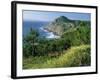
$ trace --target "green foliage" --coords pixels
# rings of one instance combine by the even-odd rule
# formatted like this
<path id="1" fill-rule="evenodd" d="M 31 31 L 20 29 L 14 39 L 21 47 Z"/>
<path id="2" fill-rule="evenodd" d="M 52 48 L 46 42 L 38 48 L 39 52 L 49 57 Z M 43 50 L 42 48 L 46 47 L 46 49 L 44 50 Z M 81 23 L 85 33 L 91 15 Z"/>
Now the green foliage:
<path id="1" fill-rule="evenodd" d="M 36 31 L 31 28 L 30 31 L 30 33 L 24 38 L 24 42 L 31 43 L 33 43 L 38 40 L 37 38 L 39 35 Z"/>
<path id="2" fill-rule="evenodd" d="M 37 68 L 48 68 L 63 67 L 71 67 L 78 66 L 76 67 L 81 66 L 90 66 L 91 65 L 90 62 L 91 64 L 91 59 L 90 54 L 91 56 L 90 51 L 90 45 L 82 45 L 80 46 L 76 46 L 64 51 L 64 55 L 63 53 L 62 55 L 57 57 L 43 56 L 32 57 L 26 58 L 22 61 L 24 61 L 23 68 L 25 69 L 29 69 L 34 68 L 32 69 Z"/>
<path id="3" fill-rule="evenodd" d="M 40 38 L 38 37 L 39 35 L 35 30 L 31 29 L 29 34 L 23 39 L 24 43 L 23 41 L 23 47 L 24 57 L 35 56 L 40 56 L 49 55 L 47 54 L 55 52 L 62 53 L 63 53 L 63 50 L 65 50 L 72 46 L 74 46 L 84 44 L 90 44 L 90 27 L 86 26 L 88 25 L 84 23 L 86 22 L 80 22 L 79 26 L 75 28 L 70 28 L 68 31 L 64 32 L 62 36 L 60 37 L 62 38 L 52 40 L 48 40 L 45 38 Z"/>
<path id="4" fill-rule="evenodd" d="M 70 42 L 69 41 L 64 39 L 64 38 L 59 39 L 49 40 L 44 38 L 43 40 L 43 38 L 39 38 L 37 34 L 38 33 L 33 30 L 31 30 L 29 34 L 28 33 L 28 37 L 27 35 L 24 39 L 23 47 L 24 57 L 35 56 L 45 56 L 49 54 L 49 53 L 58 52 L 59 54 L 63 52 L 63 50 L 65 50 L 70 47 Z"/>
<path id="5" fill-rule="evenodd" d="M 68 31 L 64 32 L 64 35 L 63 33 L 62 38 L 66 38 L 65 39 L 70 41 L 71 46 L 79 45 L 84 44 L 90 44 L 90 27 L 86 26 L 82 26 L 82 24 L 81 22 L 81 26 L 77 27 L 78 28 L 73 28 Z"/>
<path id="6" fill-rule="evenodd" d="M 36 38 L 38 38 L 38 34 L 35 30 L 34 31 L 31 27 L 30 32 L 25 38 L 24 36 L 23 43 L 23 53 L 24 57 L 29 57 L 31 55 L 36 55 L 34 54 L 35 52 L 35 48 L 34 50 L 35 46 L 35 42 L 39 39 Z"/>

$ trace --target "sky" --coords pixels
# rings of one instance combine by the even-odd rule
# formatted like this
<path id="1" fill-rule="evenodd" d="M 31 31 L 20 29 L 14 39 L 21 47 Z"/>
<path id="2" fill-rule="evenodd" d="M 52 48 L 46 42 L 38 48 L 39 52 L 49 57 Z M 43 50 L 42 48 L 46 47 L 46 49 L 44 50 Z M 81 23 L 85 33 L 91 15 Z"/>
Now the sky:
<path id="1" fill-rule="evenodd" d="M 44 11 L 33 11 L 35 10 L 31 11 L 25 10 L 23 12 L 23 20 L 26 21 L 48 21 L 46 22 L 52 21 L 60 16 L 65 16 L 70 19 L 73 20 L 84 20 L 88 21 L 92 18 L 91 17 L 90 13 L 82 13 L 68 12 L 58 12 Z"/>

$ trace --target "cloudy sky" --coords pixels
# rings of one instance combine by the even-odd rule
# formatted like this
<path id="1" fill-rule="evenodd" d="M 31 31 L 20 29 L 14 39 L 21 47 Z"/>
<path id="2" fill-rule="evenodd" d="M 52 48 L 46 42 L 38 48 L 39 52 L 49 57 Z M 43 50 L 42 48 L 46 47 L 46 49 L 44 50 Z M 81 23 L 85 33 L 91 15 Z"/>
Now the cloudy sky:
<path id="1" fill-rule="evenodd" d="M 90 20 L 91 18 L 91 17 L 90 13 L 80 13 L 66 12 L 57 12 L 43 11 L 32 11 L 24 10 L 23 13 L 23 20 L 26 21 L 52 21 L 58 17 L 61 16 L 65 16 L 70 19 L 75 20 Z"/>

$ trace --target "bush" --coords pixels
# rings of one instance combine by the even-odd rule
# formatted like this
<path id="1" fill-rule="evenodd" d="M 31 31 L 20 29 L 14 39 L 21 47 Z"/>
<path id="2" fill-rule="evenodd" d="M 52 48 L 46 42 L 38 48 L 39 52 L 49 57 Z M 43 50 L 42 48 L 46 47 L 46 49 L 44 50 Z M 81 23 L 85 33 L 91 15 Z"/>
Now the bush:
<path id="1" fill-rule="evenodd" d="M 47 56 L 39 56 L 33 57 L 25 58 L 23 62 L 23 68 L 26 69 L 26 68 L 29 69 L 34 68 L 32 69 L 37 68 L 50 68 L 65 67 L 73 67 L 86 66 L 90 66 L 91 64 L 91 58 L 90 54 L 91 56 L 90 52 L 91 50 L 90 49 L 90 45 L 83 45 L 79 46 L 72 47 L 69 49 L 64 51 L 64 52 L 65 53 L 60 56 L 53 57 Z"/>
<path id="2" fill-rule="evenodd" d="M 65 38 L 67 42 L 68 41 L 69 41 L 72 47 L 73 46 L 84 44 L 90 44 L 90 39 L 91 41 L 90 36 L 90 27 L 84 26 L 80 26 L 82 27 L 78 27 L 75 29 L 73 29 L 69 32 L 65 32 L 62 36 L 62 38 Z"/>

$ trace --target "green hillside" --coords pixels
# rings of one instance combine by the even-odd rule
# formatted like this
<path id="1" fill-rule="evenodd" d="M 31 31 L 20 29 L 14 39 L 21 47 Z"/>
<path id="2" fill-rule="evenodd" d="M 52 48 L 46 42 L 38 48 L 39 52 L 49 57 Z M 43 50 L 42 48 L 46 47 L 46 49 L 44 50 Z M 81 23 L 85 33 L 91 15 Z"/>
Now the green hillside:
<path id="1" fill-rule="evenodd" d="M 56 57 L 52 57 L 46 56 L 40 57 L 42 56 L 38 57 L 30 57 L 26 59 L 24 59 L 23 66 L 24 69 L 40 68 L 48 68 L 63 67 L 73 67 L 78 66 L 76 67 L 81 66 L 89 66 L 91 61 L 90 56 L 90 46 L 88 45 L 82 45 L 80 46 L 76 46 L 72 47 L 69 49 L 64 51 L 64 54 L 60 55 L 62 56 Z"/>

